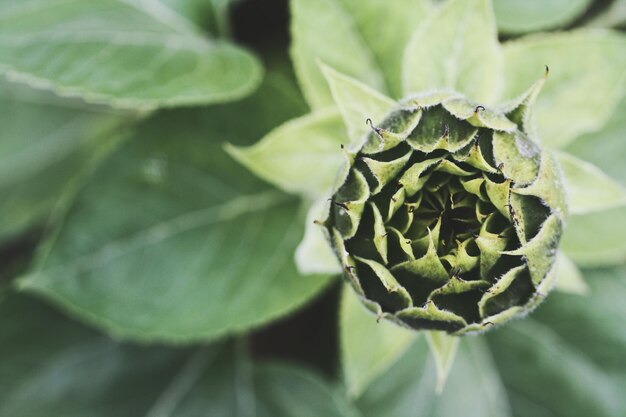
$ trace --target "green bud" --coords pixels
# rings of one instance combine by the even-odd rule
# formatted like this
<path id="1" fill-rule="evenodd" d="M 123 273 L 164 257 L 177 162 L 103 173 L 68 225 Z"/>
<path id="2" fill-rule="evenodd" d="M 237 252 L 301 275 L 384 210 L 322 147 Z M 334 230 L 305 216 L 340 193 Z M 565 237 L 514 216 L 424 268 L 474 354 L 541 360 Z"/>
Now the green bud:
<path id="1" fill-rule="evenodd" d="M 344 268 L 344 275 L 365 304 L 378 315 L 410 328 L 443 330 L 456 334 L 484 331 L 511 318 L 525 314 L 541 302 L 551 288 L 557 248 L 564 224 L 565 198 L 559 168 L 552 156 L 540 148 L 526 128 L 532 94 L 509 109 L 490 110 L 455 94 L 438 93 L 416 97 L 401 103 L 377 125 L 368 120 L 372 129 L 356 152 L 347 152 L 348 162 L 333 196 L 329 216 L 323 223 L 333 248 Z"/>

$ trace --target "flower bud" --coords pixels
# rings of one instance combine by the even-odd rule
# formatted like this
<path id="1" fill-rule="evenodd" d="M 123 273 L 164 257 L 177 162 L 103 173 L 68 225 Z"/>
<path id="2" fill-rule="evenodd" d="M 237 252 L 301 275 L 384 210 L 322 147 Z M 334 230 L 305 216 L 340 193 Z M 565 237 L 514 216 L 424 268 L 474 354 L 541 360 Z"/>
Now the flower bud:
<path id="1" fill-rule="evenodd" d="M 329 215 L 324 224 L 332 246 L 344 269 L 344 275 L 365 304 L 378 315 L 410 328 L 442 330 L 457 334 L 484 331 L 511 318 L 525 314 L 538 304 L 550 290 L 557 248 L 564 224 L 565 198 L 559 169 L 551 154 L 543 152 L 524 127 L 522 105 L 508 111 L 491 110 L 456 95 L 442 93 L 418 97 L 402 103 L 377 125 L 368 120 L 372 128 L 357 152 L 347 153 L 349 161 L 332 198 Z"/>

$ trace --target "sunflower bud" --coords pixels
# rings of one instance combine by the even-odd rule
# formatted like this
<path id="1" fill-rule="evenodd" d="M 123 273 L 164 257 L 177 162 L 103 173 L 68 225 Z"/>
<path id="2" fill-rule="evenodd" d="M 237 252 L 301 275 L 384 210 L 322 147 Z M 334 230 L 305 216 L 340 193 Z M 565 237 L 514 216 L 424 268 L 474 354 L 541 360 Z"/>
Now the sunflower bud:
<path id="1" fill-rule="evenodd" d="M 564 224 L 565 198 L 559 169 L 551 155 L 545 152 L 530 138 L 522 120 L 527 109 L 521 106 L 505 111 L 491 110 L 456 95 L 433 94 L 404 101 L 377 125 L 368 120 L 371 130 L 359 150 L 347 154 L 349 161 L 332 198 L 328 219 L 324 223 L 334 250 L 344 268 L 344 275 L 365 304 L 379 316 L 414 329 L 435 329 L 457 334 L 484 331 L 513 317 L 525 314 L 538 304 L 550 289 L 557 248 Z"/>

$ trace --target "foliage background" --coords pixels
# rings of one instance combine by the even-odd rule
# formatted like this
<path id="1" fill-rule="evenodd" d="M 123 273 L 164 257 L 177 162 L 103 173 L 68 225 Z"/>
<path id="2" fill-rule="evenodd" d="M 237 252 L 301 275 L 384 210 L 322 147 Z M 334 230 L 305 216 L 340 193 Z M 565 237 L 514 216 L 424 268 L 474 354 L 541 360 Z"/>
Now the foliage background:
<path id="1" fill-rule="evenodd" d="M 298 22 L 290 18 L 287 1 L 162 0 L 178 18 L 165 17 L 157 2 L 96 1 L 87 6 L 78 2 L 27 2 L 31 9 L 20 18 L 19 2 L 0 1 L 0 274 L 0 416 L 391 416 L 617 416 L 626 414 L 622 393 L 626 388 L 626 311 L 622 302 L 626 292 L 626 242 L 623 238 L 626 216 L 623 206 L 599 215 L 577 216 L 570 221 L 584 225 L 580 236 L 571 236 L 563 243 L 582 265 L 590 290 L 588 296 L 555 293 L 531 318 L 462 344 L 442 397 L 434 394 L 435 367 L 423 339 L 394 333 L 384 356 L 368 349 L 370 328 L 363 328 L 339 282 L 327 276 L 299 276 L 291 256 L 302 235 L 305 213 L 300 201 L 258 180 L 223 151 L 222 144 L 250 145 L 279 124 L 309 112 L 289 60 L 290 25 L 316 24 L 315 18 Z M 505 0 L 494 2 L 502 41 L 527 32 L 586 26 L 625 26 L 624 1 L 525 2 L 527 15 Z M 623 101 L 606 124 L 567 145 L 567 150 L 595 164 L 626 186 L 626 115 Z M 66 48 L 81 31 L 99 34 L 78 48 Z M 310 103 L 329 99 L 303 89 Z M 412 29 L 394 26 L 394 36 L 410 36 Z M 124 34 L 138 41 L 124 43 L 115 34 Z M 81 57 L 102 54 L 89 65 Z M 193 64 L 203 69 L 183 78 Z M 322 11 L 336 2 L 315 2 Z M 314 3 L 294 1 L 300 8 Z M 603 104 L 591 103 L 590 113 Z M 611 268 L 592 269 L 610 262 Z"/>

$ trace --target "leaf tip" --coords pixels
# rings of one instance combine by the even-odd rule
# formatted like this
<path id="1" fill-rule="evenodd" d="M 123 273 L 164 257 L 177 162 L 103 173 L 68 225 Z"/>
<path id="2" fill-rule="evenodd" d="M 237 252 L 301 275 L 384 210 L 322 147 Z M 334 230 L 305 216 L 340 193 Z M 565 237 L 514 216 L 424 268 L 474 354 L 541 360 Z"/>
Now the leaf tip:
<path id="1" fill-rule="evenodd" d="M 449 374 L 455 359 L 460 339 L 456 336 L 451 336 L 443 332 L 437 331 L 429 331 L 427 334 L 428 345 L 435 360 L 436 373 L 437 375 L 436 380 L 435 391 L 439 396 L 443 392 Z"/>

